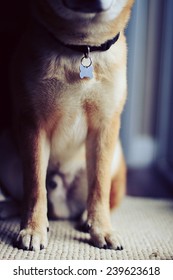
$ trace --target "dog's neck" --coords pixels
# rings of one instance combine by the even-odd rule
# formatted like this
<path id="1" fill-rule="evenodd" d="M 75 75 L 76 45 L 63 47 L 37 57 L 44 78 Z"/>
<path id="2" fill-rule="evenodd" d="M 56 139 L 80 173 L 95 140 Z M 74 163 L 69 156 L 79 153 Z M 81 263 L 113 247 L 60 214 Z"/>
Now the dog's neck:
<path id="1" fill-rule="evenodd" d="M 55 38 L 59 43 L 65 47 L 75 51 L 78 52 L 83 53 L 86 57 L 89 50 L 89 52 L 94 52 L 98 51 L 103 52 L 109 50 L 111 46 L 117 42 L 119 38 L 120 34 L 119 32 L 116 36 L 109 40 L 103 43 L 98 46 L 99 45 L 93 46 L 95 45 L 78 45 L 66 44 L 59 40 L 58 40 Z"/>

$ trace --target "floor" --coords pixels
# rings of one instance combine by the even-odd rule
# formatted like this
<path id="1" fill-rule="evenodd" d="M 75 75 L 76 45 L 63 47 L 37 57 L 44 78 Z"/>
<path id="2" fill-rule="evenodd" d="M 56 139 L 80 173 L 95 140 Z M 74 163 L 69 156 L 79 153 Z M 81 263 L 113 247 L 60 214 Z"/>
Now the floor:
<path id="1" fill-rule="evenodd" d="M 173 200 L 141 198 L 136 198 L 127 196 L 123 201 L 119 208 L 113 211 L 111 214 L 112 223 L 116 233 L 118 233 L 121 237 L 124 248 L 122 251 L 118 251 L 105 249 L 100 249 L 93 246 L 90 240 L 89 234 L 81 232 L 75 228 L 74 222 L 64 221 L 51 221 L 50 224 L 49 240 L 47 249 L 36 252 L 23 250 L 16 248 L 13 243 L 19 229 L 19 219 L 13 219 L 6 221 L 0 221 L 0 259 L 11 260 L 33 260 L 40 259 L 45 260 L 49 259 L 54 260 L 134 260 L 173 260 Z"/>

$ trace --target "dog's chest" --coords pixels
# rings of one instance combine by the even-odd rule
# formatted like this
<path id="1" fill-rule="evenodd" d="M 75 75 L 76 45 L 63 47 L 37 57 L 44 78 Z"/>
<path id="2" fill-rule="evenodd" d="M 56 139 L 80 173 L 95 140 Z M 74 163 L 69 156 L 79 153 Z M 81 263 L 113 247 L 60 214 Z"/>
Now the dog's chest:
<path id="1" fill-rule="evenodd" d="M 110 78 L 106 70 L 101 73 L 101 78 L 97 78 L 98 73 L 96 71 L 93 78 L 81 79 L 79 66 L 80 60 L 72 59 L 74 60 L 59 59 L 54 65 L 51 59 L 52 66 L 43 79 L 56 79 L 57 83 L 54 99 L 56 104 L 54 106 L 60 113 L 60 117 L 57 117 L 57 121 L 52 133 L 51 140 L 51 146 L 50 159 L 53 164 L 56 164 L 57 158 L 60 163 L 67 160 L 74 155 L 85 140 L 87 136 L 88 129 L 90 125 L 98 125 L 111 116 L 115 111 L 116 104 L 119 104 L 119 97 L 114 95 L 114 82 L 109 80 Z"/>
<path id="2" fill-rule="evenodd" d="M 54 130 L 51 139 L 51 159 L 54 163 L 57 159 L 61 162 L 61 161 L 65 161 L 72 157 L 77 151 L 86 138 L 87 130 L 87 124 L 86 117 L 84 113 L 81 108 L 76 108 L 76 111 L 72 111 L 64 112 L 64 114 L 61 118 Z"/>

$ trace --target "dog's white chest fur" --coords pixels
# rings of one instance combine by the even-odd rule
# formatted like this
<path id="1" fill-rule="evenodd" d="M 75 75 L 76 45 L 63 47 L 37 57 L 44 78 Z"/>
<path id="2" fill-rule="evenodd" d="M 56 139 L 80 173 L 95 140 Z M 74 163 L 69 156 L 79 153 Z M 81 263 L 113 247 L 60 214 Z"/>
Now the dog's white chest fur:
<path id="1" fill-rule="evenodd" d="M 65 113 L 63 117 L 59 123 L 58 123 L 57 127 L 54 131 L 51 141 L 50 163 L 50 164 L 55 166 L 55 165 L 59 164 L 61 165 L 68 161 L 72 158 L 74 158 L 80 147 L 83 143 L 86 137 L 87 131 L 87 125 L 86 118 L 82 109 L 78 108 L 76 108 L 76 112 L 70 111 Z"/>

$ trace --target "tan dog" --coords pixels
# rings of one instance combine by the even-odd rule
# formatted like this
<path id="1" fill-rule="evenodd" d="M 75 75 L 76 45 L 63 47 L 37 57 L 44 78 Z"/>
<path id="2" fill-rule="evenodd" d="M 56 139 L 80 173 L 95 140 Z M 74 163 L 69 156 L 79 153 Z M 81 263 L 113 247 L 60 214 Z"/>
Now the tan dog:
<path id="1" fill-rule="evenodd" d="M 109 0 L 105 1 L 59 0 L 34 0 L 33 5 L 33 13 L 34 17 L 21 43 L 14 60 L 12 74 L 12 85 L 15 132 L 22 159 L 24 192 L 24 207 L 21 228 L 17 240 L 20 247 L 25 249 L 36 250 L 47 247 L 47 227 L 48 229 L 46 186 L 46 175 L 52 173 L 65 174 L 67 185 L 71 185 L 80 174 L 84 174 L 85 166 L 87 167 L 88 196 L 87 203 L 87 222 L 93 243 L 100 248 L 122 249 L 121 242 L 112 229 L 110 218 L 110 208 L 116 205 L 124 193 L 125 181 L 125 165 L 119 141 L 120 116 L 125 102 L 127 89 L 126 80 L 126 40 L 123 32 L 129 18 L 133 0 Z"/>

